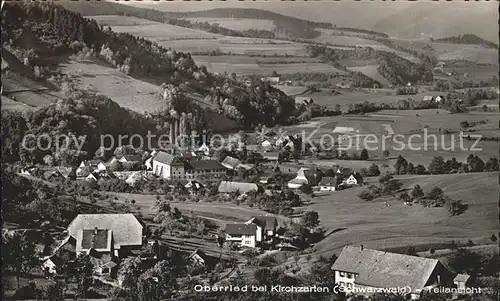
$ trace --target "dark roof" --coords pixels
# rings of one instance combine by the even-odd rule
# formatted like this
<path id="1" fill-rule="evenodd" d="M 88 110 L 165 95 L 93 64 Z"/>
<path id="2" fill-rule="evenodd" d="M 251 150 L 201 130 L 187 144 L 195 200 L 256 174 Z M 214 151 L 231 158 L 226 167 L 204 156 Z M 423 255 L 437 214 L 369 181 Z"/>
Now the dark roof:
<path id="1" fill-rule="evenodd" d="M 255 216 L 254 219 L 257 220 L 260 224 L 264 225 L 264 229 L 267 230 L 273 230 L 276 228 L 277 224 L 277 220 L 275 216 L 267 215 L 263 215 L 259 216 Z"/>
<path id="2" fill-rule="evenodd" d="M 216 169 L 224 169 L 224 167 L 221 163 L 216 160 L 200 160 L 198 161 L 190 161 L 189 164 L 188 168 L 195 170 L 199 170 Z"/>
<path id="3" fill-rule="evenodd" d="M 181 158 L 167 153 L 162 151 L 158 151 L 153 157 L 153 161 L 156 161 L 164 164 L 171 165 L 183 165 L 184 163 L 181 159 Z"/>
<path id="4" fill-rule="evenodd" d="M 142 160 L 141 156 L 137 155 L 123 155 L 123 159 L 124 157 L 127 161 L 132 162 L 141 162 Z"/>
<path id="5" fill-rule="evenodd" d="M 230 235 L 255 235 L 257 230 L 257 226 L 254 224 L 227 224 L 224 232 Z"/>
<path id="6" fill-rule="evenodd" d="M 339 183 L 339 179 L 336 177 L 322 177 L 322 178 L 318 185 L 323 186 L 337 186 Z"/>
<path id="7" fill-rule="evenodd" d="M 410 287 L 412 292 L 414 292 L 424 288 L 434 270 L 435 270 L 439 260 L 387 252 L 357 247 L 345 246 L 340 255 L 331 268 L 334 270 L 348 272 L 359 274 L 354 283 L 366 286 L 382 288 L 393 287 Z"/>
<path id="8" fill-rule="evenodd" d="M 88 230 L 82 230 L 82 234 L 81 249 L 88 249 L 92 248 L 97 249 L 108 249 L 108 241 L 111 237 L 111 231 L 104 229 L 93 229 Z"/>

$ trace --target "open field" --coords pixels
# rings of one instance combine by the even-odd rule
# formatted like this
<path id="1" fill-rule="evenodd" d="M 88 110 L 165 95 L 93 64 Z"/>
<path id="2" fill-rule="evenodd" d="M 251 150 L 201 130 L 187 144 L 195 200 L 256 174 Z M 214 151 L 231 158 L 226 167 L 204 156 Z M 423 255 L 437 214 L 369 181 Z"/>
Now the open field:
<path id="1" fill-rule="evenodd" d="M 334 231 L 315 246 L 317 254 L 329 256 L 340 251 L 345 244 L 361 244 L 369 248 L 382 249 L 402 246 L 435 243 L 445 243 L 454 240 L 464 241 L 471 239 L 476 243 L 487 243 L 492 233 L 497 233 L 497 204 L 498 190 L 491 184 L 497 181 L 498 173 L 478 173 L 476 174 L 464 174 L 425 176 L 405 176 L 399 177 L 403 183 L 405 188 L 409 188 L 418 183 L 425 192 L 435 186 L 441 187 L 447 195 L 453 198 L 459 198 L 469 205 L 468 210 L 460 216 L 450 217 L 445 208 L 424 208 L 420 205 L 406 206 L 400 201 L 394 198 L 380 199 L 369 202 L 360 200 L 357 195 L 363 188 L 334 192 L 327 196 L 315 197 L 308 210 L 318 211 L 323 226 L 329 231 Z M 375 184 L 377 179 L 368 180 Z M 387 208 L 385 200 L 391 205 Z"/>
<path id="2" fill-rule="evenodd" d="M 195 56 L 194 58 L 197 64 L 205 65 L 210 72 L 219 73 L 226 72 L 230 74 L 234 72 L 237 75 L 271 75 L 274 70 L 280 74 L 304 72 L 346 73 L 345 72 L 327 64 L 317 62 L 297 63 L 288 63 L 282 64 L 266 63 L 258 58 L 243 56 Z M 299 57 L 294 61 L 301 61 Z"/>
<path id="3" fill-rule="evenodd" d="M 253 29 L 258 30 L 264 30 L 273 31 L 275 28 L 273 21 L 269 20 L 259 19 L 241 19 L 233 18 L 235 19 L 227 18 L 200 17 L 194 18 L 185 18 L 192 22 L 207 22 L 211 24 L 218 24 L 222 27 L 235 30 L 242 31 Z"/>
<path id="4" fill-rule="evenodd" d="M 500 117 L 496 112 L 473 112 L 458 114 L 451 114 L 447 111 L 430 109 L 428 110 L 408 110 L 404 111 L 392 110 L 384 110 L 362 116 L 337 116 L 316 118 L 311 121 L 294 126 L 285 128 L 287 133 L 300 135 L 304 132 L 307 138 L 314 131 L 316 131 L 310 140 L 319 140 L 325 134 L 331 135 L 335 140 L 339 139 L 338 134 L 332 134 L 333 129 L 337 126 L 350 127 L 354 128 L 357 133 L 351 136 L 350 140 L 345 140 L 343 144 L 350 151 L 360 151 L 365 147 L 369 152 L 370 158 L 379 161 L 376 163 L 393 165 L 394 158 L 400 155 L 404 156 L 407 160 L 415 165 L 420 164 L 428 166 L 434 156 L 442 156 L 445 160 L 453 158 L 463 162 L 471 152 L 486 161 L 491 157 L 498 157 L 498 142 L 481 140 L 476 145 L 476 139 L 473 135 L 482 135 L 486 137 L 498 137 L 497 127 Z M 487 123 L 474 127 L 474 132 L 467 132 L 463 135 L 471 134 L 472 140 L 460 139 L 460 121 L 487 121 Z M 396 135 L 401 135 L 383 139 L 381 135 L 386 135 L 387 125 L 391 127 Z M 391 159 L 389 163 L 382 159 L 382 154 L 384 149 L 389 151 Z M 377 140 L 370 139 L 366 139 L 367 134 L 375 135 Z M 449 134 L 444 134 L 444 130 L 448 130 Z M 337 163 L 342 166 L 342 160 Z"/>
<path id="5" fill-rule="evenodd" d="M 183 203 L 177 202 L 171 202 L 172 207 L 176 207 L 185 214 L 195 214 L 195 215 L 208 220 L 219 226 L 223 226 L 227 223 L 234 222 L 240 222 L 249 220 L 252 216 L 270 214 L 255 208 L 250 208 L 244 205 L 237 205 L 229 203 L 220 203 L 216 202 L 212 203 L 195 203 L 187 202 Z M 151 219 L 155 214 L 153 207 L 156 201 L 156 195 L 135 194 L 123 193 L 114 194 L 120 198 L 116 202 L 124 203 L 125 200 L 136 200 L 135 206 L 136 204 L 144 217 Z M 288 219 L 281 216 L 277 216 L 279 223 L 284 224 Z"/>
<path id="6" fill-rule="evenodd" d="M 477 63 L 498 65 L 498 50 L 484 47 L 476 45 L 454 44 L 442 43 L 431 43 L 431 47 L 435 50 L 433 51 L 439 60 L 466 60 L 471 61 Z"/>
<path id="7" fill-rule="evenodd" d="M 31 106 L 19 101 L 14 100 L 6 96 L 2 95 L 1 98 L 1 108 L 2 110 L 6 110 L 21 111 L 19 112 L 26 111 L 30 111 L 35 109 L 35 107 Z"/>
<path id="8" fill-rule="evenodd" d="M 76 83 L 78 88 L 103 94 L 109 97 L 123 107 L 139 112 L 150 112 L 164 108 L 164 105 L 157 94 L 159 90 L 158 86 L 133 78 L 114 68 L 106 66 L 95 61 L 77 61 L 71 58 L 68 62 L 61 64 L 61 71 L 66 74 L 77 74 L 78 78 Z"/>
<path id="9" fill-rule="evenodd" d="M 153 40 L 154 41 L 158 41 L 176 39 L 213 39 L 221 35 L 213 34 L 208 32 L 157 22 L 144 19 L 126 16 L 106 15 L 100 16 L 88 16 L 93 19 L 100 25 L 112 27 L 112 30 L 119 33 L 123 32 Z"/>

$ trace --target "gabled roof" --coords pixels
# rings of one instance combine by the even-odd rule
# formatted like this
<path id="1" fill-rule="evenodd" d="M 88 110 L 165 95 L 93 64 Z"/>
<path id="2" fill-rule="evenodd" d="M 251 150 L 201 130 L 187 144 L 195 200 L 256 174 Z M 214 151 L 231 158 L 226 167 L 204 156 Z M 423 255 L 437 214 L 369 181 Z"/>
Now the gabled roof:
<path id="1" fill-rule="evenodd" d="M 469 280 L 470 276 L 471 275 L 465 274 L 457 274 L 455 278 L 452 280 L 455 282 L 462 282 L 466 283 Z"/>
<path id="2" fill-rule="evenodd" d="M 218 192 L 221 193 L 234 193 L 232 192 L 246 193 L 252 191 L 260 192 L 261 190 L 260 186 L 254 183 L 236 182 L 225 181 L 221 181 L 221 182 L 218 188 Z"/>
<path id="3" fill-rule="evenodd" d="M 340 255 L 331 268 L 334 270 L 359 274 L 354 283 L 362 285 L 380 288 L 393 287 L 410 287 L 413 293 L 424 288 L 434 270 L 438 264 L 439 260 L 387 252 L 351 246 L 345 246 Z"/>
<path id="4" fill-rule="evenodd" d="M 94 229 L 94 228 L 111 230 L 113 234 L 114 246 L 117 250 L 122 246 L 135 246 L 142 245 L 142 231 L 143 227 L 141 224 L 133 214 L 127 213 L 129 214 L 80 214 L 72 221 L 68 227 L 68 234 L 76 238 L 78 233 L 78 231 L 86 229 Z"/>
<path id="5" fill-rule="evenodd" d="M 255 224 L 244 224 L 240 223 L 238 224 L 227 224 L 225 229 L 225 233 L 231 235 L 256 235 L 257 227 Z"/>
<path id="6" fill-rule="evenodd" d="M 269 215 L 259 215 L 261 216 L 256 216 L 252 218 L 249 222 L 253 222 L 252 223 L 255 221 L 259 224 L 263 226 L 265 230 L 273 230 L 276 228 L 277 224 L 277 220 L 275 216 Z"/>
<path id="7" fill-rule="evenodd" d="M 223 166 L 229 169 L 235 169 L 237 166 L 241 164 L 241 161 L 235 158 L 228 156 L 227 155 L 221 163 Z"/>
<path id="8" fill-rule="evenodd" d="M 323 186 L 337 186 L 339 183 L 340 182 L 338 178 L 336 177 L 322 177 L 322 178 L 318 185 Z"/>
<path id="9" fill-rule="evenodd" d="M 85 250 L 94 249 L 102 252 L 107 251 L 107 252 L 111 251 L 112 237 L 112 231 L 107 229 L 100 229 L 94 228 L 96 229 L 83 229 L 78 231 L 76 241 L 77 239 L 76 251 L 80 252 Z"/>
<path id="10" fill-rule="evenodd" d="M 129 162 L 142 162 L 142 157 L 138 155 L 123 155 L 122 158 Z"/>
<path id="11" fill-rule="evenodd" d="M 430 101 L 434 99 L 434 97 L 432 96 L 424 96 L 423 99 L 425 101 Z"/>
<path id="12" fill-rule="evenodd" d="M 168 165 L 183 165 L 184 163 L 181 159 L 180 157 L 172 155 L 162 151 L 158 151 L 152 158 L 153 158 L 153 161 L 159 162 Z"/>

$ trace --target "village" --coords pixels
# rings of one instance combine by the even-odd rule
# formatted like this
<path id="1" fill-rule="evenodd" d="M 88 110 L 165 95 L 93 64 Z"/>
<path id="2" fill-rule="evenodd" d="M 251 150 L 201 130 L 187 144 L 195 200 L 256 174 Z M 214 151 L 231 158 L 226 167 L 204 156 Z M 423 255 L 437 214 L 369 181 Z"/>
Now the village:
<path id="1" fill-rule="evenodd" d="M 263 260 L 269 256 L 276 256 L 277 252 L 296 253 L 319 240 L 324 235 L 318 227 L 318 214 L 312 211 L 297 213 L 303 198 L 311 199 L 316 195 L 332 194 L 364 185 L 363 177 L 359 172 L 336 165 L 329 167 L 302 158 L 310 152 L 310 144 L 306 148 L 298 136 L 274 137 L 268 134 L 269 138 L 256 145 L 247 145 L 241 142 L 216 151 L 206 144 L 188 149 L 174 146 L 167 149 L 155 149 L 150 152 L 133 149 L 129 146 L 119 148 L 120 152 L 106 161 L 101 158 L 83 161 L 77 166 L 71 168 L 40 166 L 27 166 L 20 168 L 18 175 L 32 179 L 36 178 L 55 184 L 82 183 L 98 189 L 105 183 L 126 183 L 124 191 L 136 191 L 150 182 L 164 182 L 176 195 L 217 197 L 239 203 L 250 204 L 249 200 L 265 196 L 278 207 L 278 198 L 296 200 L 286 207 L 259 215 L 248 215 L 246 222 L 220 224 L 203 236 L 202 242 L 220 246 L 220 255 L 212 250 L 204 251 L 205 246 L 184 248 L 184 242 L 174 239 L 175 245 L 157 232 L 157 224 L 132 213 L 112 213 L 78 214 L 58 236 L 55 243 L 50 246 L 41 246 L 45 255 L 39 258 L 41 271 L 49 278 L 60 277 L 61 272 L 81 255 L 89 256 L 95 278 L 115 286 L 122 286 L 124 276 L 118 272 L 126 258 L 139 258 L 150 266 L 162 259 L 182 255 L 187 265 L 206 271 L 217 269 L 223 277 L 208 281 L 205 285 L 213 285 L 234 276 L 234 269 L 259 257 Z M 365 248 L 361 245 L 346 245 L 331 266 L 337 289 L 346 294 L 363 292 L 382 287 L 408 287 L 407 296 L 416 299 L 424 292 L 440 287 L 450 288 L 458 296 L 466 292 L 470 275 L 464 274 L 453 275 L 437 260 Z M 157 196 L 155 205 L 159 214 L 153 219 L 156 223 L 163 212 L 171 213 L 169 202 Z M 344 134 L 354 130 L 339 126 L 332 132 Z M 233 263 L 222 269 L 220 261 L 223 255 L 226 261 Z M 292 229 L 298 225 L 302 228 L 297 232 Z M 388 266 L 400 267 L 388 270 Z M 175 207 L 174 213 L 181 214 Z"/>

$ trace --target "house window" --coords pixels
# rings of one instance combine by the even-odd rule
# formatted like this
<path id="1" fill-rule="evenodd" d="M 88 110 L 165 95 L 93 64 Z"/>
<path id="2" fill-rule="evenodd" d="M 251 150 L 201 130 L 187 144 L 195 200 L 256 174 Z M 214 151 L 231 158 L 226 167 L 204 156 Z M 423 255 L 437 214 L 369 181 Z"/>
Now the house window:
<path id="1" fill-rule="evenodd" d="M 345 277 L 345 272 L 339 272 L 340 277 Z"/>
<path id="2" fill-rule="evenodd" d="M 350 273 L 346 273 L 347 278 L 350 279 L 351 279 L 353 275 Z"/>
<path id="3" fill-rule="evenodd" d="M 103 267 L 102 270 L 103 275 L 105 272 L 106 274 L 109 273 L 109 268 L 107 267 Z"/>
<path id="4" fill-rule="evenodd" d="M 352 290 L 353 288 L 353 283 L 347 283 L 347 288 Z"/>
<path id="5" fill-rule="evenodd" d="M 346 286 L 345 282 L 341 282 L 343 281 L 339 282 L 339 284 L 341 287 L 345 287 Z"/>

